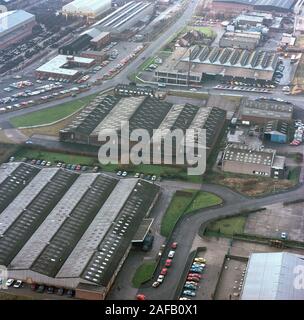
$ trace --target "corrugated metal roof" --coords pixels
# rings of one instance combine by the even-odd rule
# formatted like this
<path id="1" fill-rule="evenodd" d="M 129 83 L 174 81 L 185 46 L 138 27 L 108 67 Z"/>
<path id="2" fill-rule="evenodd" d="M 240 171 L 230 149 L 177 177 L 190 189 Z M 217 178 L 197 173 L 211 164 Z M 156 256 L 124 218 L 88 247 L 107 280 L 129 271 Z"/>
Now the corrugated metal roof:
<path id="1" fill-rule="evenodd" d="M 16 10 L 12 11 L 9 11 L 1 13 L 0 14 L 0 34 L 8 30 L 18 26 L 28 21 L 32 20 L 36 17 L 35 16 L 23 10 Z"/>
<path id="2" fill-rule="evenodd" d="M 242 300 L 304 300 L 304 289 L 298 288 L 297 285 L 297 275 L 296 268 L 304 268 L 304 256 L 286 252 L 281 252 L 277 253 L 255 253 L 250 256 L 242 295 Z"/>

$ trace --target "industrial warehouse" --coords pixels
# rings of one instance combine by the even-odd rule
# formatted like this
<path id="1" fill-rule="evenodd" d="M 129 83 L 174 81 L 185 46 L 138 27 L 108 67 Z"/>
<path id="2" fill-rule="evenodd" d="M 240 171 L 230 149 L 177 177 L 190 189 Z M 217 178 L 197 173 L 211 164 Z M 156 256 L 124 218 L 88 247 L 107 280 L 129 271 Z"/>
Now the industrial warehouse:
<path id="1" fill-rule="evenodd" d="M 20 162 L 3 163 L 0 168 L 0 231 L 1 235 L 0 244 L 0 264 L 7 266 L 9 277 L 20 279 L 30 284 L 35 283 L 72 289 L 76 289 L 76 298 L 89 299 L 104 299 L 129 252 L 133 240 L 137 243 L 144 240 L 148 230 L 143 230 L 143 226 L 150 227 L 151 223 L 147 223 L 146 219 L 157 200 L 161 189 L 157 185 L 146 181 L 133 178 L 120 180 L 100 173 L 77 173 L 56 167 L 44 168 Z"/>
<path id="2" fill-rule="evenodd" d="M 125 40 L 133 36 L 147 24 L 150 20 L 154 11 L 154 7 L 152 3 L 144 2 L 140 1 L 140 2 L 131 1 L 110 13 L 100 20 L 96 21 L 96 23 L 92 24 L 90 28 L 82 33 L 75 39 L 59 48 L 59 53 L 62 54 L 75 55 L 91 47 L 95 50 L 100 49 L 112 40 Z"/>
<path id="3" fill-rule="evenodd" d="M 301 281 L 300 276 L 297 277 L 297 274 L 301 275 L 301 273 L 295 273 L 296 268 L 301 271 L 304 267 L 304 256 L 302 255 L 286 252 L 270 253 L 254 253 L 250 256 L 246 273 L 245 275 L 244 284 L 241 295 L 242 300 L 304 300 L 304 290 L 296 286 L 296 284 L 300 285 Z"/>
<path id="4" fill-rule="evenodd" d="M 287 121 L 285 122 L 291 123 L 293 120 L 293 116 L 294 108 L 292 104 L 281 101 L 275 100 L 251 100 L 247 98 L 243 98 L 241 103 L 240 110 L 240 119 L 244 121 L 248 121 L 252 122 L 256 124 L 264 124 L 269 121 L 276 120 Z"/>
<path id="5" fill-rule="evenodd" d="M 190 48 L 176 48 L 169 58 L 155 72 L 155 77 L 158 82 L 186 85 L 190 83 L 194 83 L 198 84 L 202 82 L 204 76 L 209 76 L 233 79 L 231 78 L 247 79 L 264 81 L 272 81 L 278 62 L 278 55 L 273 52 L 258 50 L 253 51 L 229 48 L 222 48 L 196 45 Z"/>
<path id="6" fill-rule="evenodd" d="M 69 3 L 62 8 L 62 14 L 69 16 L 71 15 L 74 16 L 84 16 L 88 18 L 94 19 L 96 18 L 107 11 L 111 8 L 111 0 L 85 0 L 87 1 L 80 0 L 76 0 Z"/>
<path id="7" fill-rule="evenodd" d="M 0 13 L 0 49 L 3 49 L 14 43 L 15 43 L 23 39 L 32 34 L 32 30 L 36 23 L 35 16 L 23 10 L 15 10 L 13 11 L 9 11 Z"/>
<path id="8" fill-rule="evenodd" d="M 291 12 L 294 6 L 297 1 L 295 0 L 213 0 L 212 6 L 212 10 L 219 12 L 226 12 L 238 13 L 244 10 L 249 11 L 257 10 L 264 11 L 271 11 L 285 13 Z"/>
<path id="9" fill-rule="evenodd" d="M 150 136 L 150 142 L 155 142 L 154 130 L 158 129 L 163 131 L 167 129 L 171 130 L 178 129 L 185 130 L 190 128 L 195 130 L 206 129 L 207 155 L 209 155 L 225 122 L 226 114 L 224 110 L 214 107 L 197 106 L 189 104 L 183 104 L 179 105 L 160 100 L 153 96 L 150 91 L 143 92 L 138 95 L 127 97 L 121 97 L 117 95 L 98 96 L 84 108 L 74 121 L 59 132 L 60 141 L 71 142 L 99 146 L 103 143 L 97 140 L 101 129 L 113 130 L 119 133 L 122 122 L 128 121 L 130 133 L 136 129 L 144 129 L 148 131 Z"/>

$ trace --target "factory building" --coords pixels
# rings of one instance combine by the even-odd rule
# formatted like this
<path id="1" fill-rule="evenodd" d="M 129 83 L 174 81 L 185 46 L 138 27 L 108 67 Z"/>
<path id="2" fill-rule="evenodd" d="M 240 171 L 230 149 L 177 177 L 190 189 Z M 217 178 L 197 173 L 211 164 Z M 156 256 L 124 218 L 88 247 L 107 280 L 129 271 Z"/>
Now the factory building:
<path id="1" fill-rule="evenodd" d="M 117 90 L 115 95 L 99 96 L 85 107 L 79 115 L 65 128 L 59 131 L 59 136 L 61 141 L 99 146 L 103 143 L 97 140 L 101 129 L 114 130 L 119 134 L 122 122 L 128 121 L 130 132 L 136 129 L 145 129 L 149 132 L 151 146 L 154 142 L 159 143 L 154 134 L 155 129 L 163 130 L 170 129 L 168 130 L 180 129 L 185 130 L 189 128 L 196 130 L 202 129 L 206 129 L 207 155 L 208 156 L 216 142 L 226 119 L 226 111 L 215 107 L 196 106 L 188 104 L 175 105 L 167 102 L 159 100 L 153 96 L 153 93 L 145 90 L 137 90 L 132 93 L 128 90 L 120 87 L 121 93 Z"/>
<path id="2" fill-rule="evenodd" d="M 197 45 L 190 48 L 182 48 L 178 47 L 155 72 L 155 77 L 158 82 L 187 85 L 188 83 L 201 83 L 204 76 L 231 79 L 245 79 L 265 81 L 271 81 L 273 77 L 278 61 L 278 54 L 260 50 L 251 51 L 247 50 L 230 48 L 224 48 L 205 46 L 199 46 Z"/>
<path id="3" fill-rule="evenodd" d="M 243 49 L 250 50 L 254 50 L 260 44 L 261 40 L 261 33 L 259 32 L 232 32 L 226 31 L 228 32 L 225 32 L 220 40 L 219 45 L 221 47 L 227 47 Z"/>
<path id="4" fill-rule="evenodd" d="M 0 50 L 5 48 L 22 40 L 32 34 L 32 30 L 36 23 L 35 16 L 23 10 L 15 10 L 13 11 L 9 11 L 0 13 Z"/>
<path id="5" fill-rule="evenodd" d="M 138 1 L 140 2 L 131 1 L 122 6 L 117 9 L 111 13 L 95 23 L 92 27 L 104 31 L 110 32 L 118 36 L 122 32 L 129 30 L 142 21 L 143 22 L 147 22 L 147 18 L 151 17 L 153 13 L 154 9 L 154 5 L 149 2 Z"/>
<path id="6" fill-rule="evenodd" d="M 229 144 L 225 149 L 223 154 L 222 163 L 222 170 L 226 172 L 236 173 L 241 174 L 253 175 L 280 179 L 285 177 L 285 164 L 286 160 L 285 157 L 279 156 L 276 155 L 276 150 L 263 148 L 261 149 L 257 149 L 251 148 L 245 145 L 235 144 Z"/>
<path id="7" fill-rule="evenodd" d="M 304 300 L 304 291 L 301 286 L 302 282 L 302 275 L 301 271 L 304 267 L 304 256 L 302 255 L 286 252 L 273 252 L 271 253 L 254 253 L 250 256 L 245 276 L 244 283 L 241 295 L 241 300 Z"/>
<path id="8" fill-rule="evenodd" d="M 264 139 L 267 141 L 278 143 L 287 143 L 288 141 L 289 128 L 290 124 L 289 123 L 285 121 L 275 120 L 271 120 L 266 123 L 266 124 L 264 128 Z"/>
<path id="9" fill-rule="evenodd" d="M 240 110 L 240 114 L 239 118 L 243 121 L 249 121 L 256 124 L 264 124 L 269 121 L 276 120 L 284 121 L 290 123 L 293 121 L 293 111 L 294 109 L 292 104 L 286 102 L 280 101 L 273 99 L 251 100 L 247 98 L 243 98 L 241 103 Z"/>
<path id="10" fill-rule="evenodd" d="M 107 11 L 111 8 L 111 0 L 75 0 L 62 7 L 62 14 L 69 16 L 82 16 L 80 17 L 86 16 L 84 17 L 95 19 Z"/>
<path id="11" fill-rule="evenodd" d="M 21 280 L 29 284 L 33 283 L 56 287 L 76 290 L 76 298 L 100 300 L 105 298 L 112 285 L 132 246 L 132 240 L 143 241 L 147 231 L 144 227 L 149 228 L 152 223 L 147 223 L 147 219 L 158 198 L 160 191 L 159 186 L 143 180 L 133 178 L 120 180 L 104 174 L 96 173 L 80 173 L 55 167 L 49 168 L 43 168 L 20 162 L 1 164 L 0 169 L 0 264 L 8 267 L 8 277 Z"/>
<path id="12" fill-rule="evenodd" d="M 271 12 L 288 13 L 293 11 L 293 8 L 297 0 L 213 0 L 212 7 L 212 11 L 219 13 L 230 13 L 237 14 L 243 11 L 251 11 L 255 10 L 260 11 Z"/>

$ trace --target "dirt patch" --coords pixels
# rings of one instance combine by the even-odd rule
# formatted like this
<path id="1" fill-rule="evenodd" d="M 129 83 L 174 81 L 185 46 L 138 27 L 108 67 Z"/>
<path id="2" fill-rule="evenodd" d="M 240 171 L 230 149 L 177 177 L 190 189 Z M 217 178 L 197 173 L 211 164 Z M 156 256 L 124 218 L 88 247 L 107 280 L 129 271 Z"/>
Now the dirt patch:
<path id="1" fill-rule="evenodd" d="M 261 180 L 257 178 L 225 178 L 221 180 L 220 179 L 219 183 L 228 187 L 233 188 L 242 193 L 249 196 L 254 196 L 261 195 L 267 193 L 288 189 L 294 186 L 294 182 L 287 180 L 277 180 L 269 179 Z"/>

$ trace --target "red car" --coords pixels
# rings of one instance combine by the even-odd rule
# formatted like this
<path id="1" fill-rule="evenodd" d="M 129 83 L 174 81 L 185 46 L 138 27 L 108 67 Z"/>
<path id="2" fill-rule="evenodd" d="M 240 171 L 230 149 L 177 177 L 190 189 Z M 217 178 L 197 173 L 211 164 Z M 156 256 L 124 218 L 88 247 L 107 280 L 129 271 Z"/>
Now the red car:
<path id="1" fill-rule="evenodd" d="M 76 170 L 78 171 L 81 170 L 81 166 L 79 165 L 77 165 L 75 169 Z"/>
<path id="2" fill-rule="evenodd" d="M 203 277 L 199 274 L 194 273 L 190 273 L 189 272 L 188 277 L 195 277 L 200 279 Z"/>
<path id="3" fill-rule="evenodd" d="M 138 294 L 136 297 L 137 300 L 146 300 L 146 296 L 143 294 Z"/>
<path id="4" fill-rule="evenodd" d="M 200 279 L 196 277 L 187 277 L 187 281 L 191 281 L 198 282 L 200 281 Z"/>
<path id="5" fill-rule="evenodd" d="M 165 267 L 170 267 L 172 263 L 172 259 L 167 259 L 165 263 Z"/>
<path id="6" fill-rule="evenodd" d="M 160 274 L 165 276 L 167 273 L 168 269 L 167 268 L 163 268 L 160 273 Z"/>
<path id="7" fill-rule="evenodd" d="M 178 244 L 177 242 L 173 242 L 171 245 L 172 250 L 173 249 L 176 249 Z"/>

